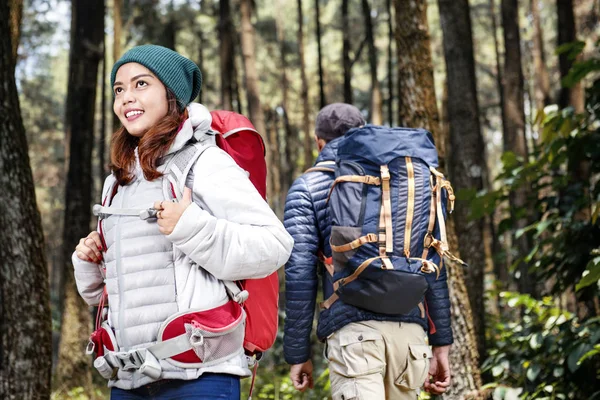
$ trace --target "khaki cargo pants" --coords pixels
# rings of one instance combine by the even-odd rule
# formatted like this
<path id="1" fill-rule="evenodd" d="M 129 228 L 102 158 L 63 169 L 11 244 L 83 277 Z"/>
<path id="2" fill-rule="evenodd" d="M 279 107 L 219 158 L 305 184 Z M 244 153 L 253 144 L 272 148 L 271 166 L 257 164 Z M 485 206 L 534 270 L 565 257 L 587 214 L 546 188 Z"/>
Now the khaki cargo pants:
<path id="1" fill-rule="evenodd" d="M 415 400 L 428 374 L 432 352 L 426 341 L 426 334 L 419 324 L 384 321 L 364 321 L 349 324 L 327 338 L 326 355 L 329 362 L 332 399 L 337 400 Z"/>

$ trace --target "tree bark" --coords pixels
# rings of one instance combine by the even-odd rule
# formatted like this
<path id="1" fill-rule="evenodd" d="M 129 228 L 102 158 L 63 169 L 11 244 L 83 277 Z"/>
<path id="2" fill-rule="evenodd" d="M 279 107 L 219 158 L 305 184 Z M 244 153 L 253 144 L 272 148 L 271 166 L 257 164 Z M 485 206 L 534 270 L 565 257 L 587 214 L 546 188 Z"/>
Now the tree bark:
<path id="1" fill-rule="evenodd" d="M 240 4 L 241 18 L 241 46 L 243 55 L 246 84 L 247 99 L 249 110 L 249 116 L 254 125 L 265 141 L 268 144 L 268 133 L 265 128 L 264 114 L 261 106 L 258 77 L 256 67 L 254 41 L 254 30 L 251 19 L 252 0 L 241 0 Z M 266 152 L 267 171 L 270 171 L 272 165 L 270 152 Z M 269 199 L 273 199 L 274 194 L 272 185 L 267 186 L 267 195 Z"/>
<path id="2" fill-rule="evenodd" d="M 509 151 L 526 161 L 528 156 L 525 133 L 524 88 L 524 80 L 521 62 L 520 37 L 518 19 L 518 0 L 502 0 L 501 4 L 505 51 L 503 88 L 504 94 L 503 106 L 506 117 L 504 128 L 504 150 Z M 509 197 L 510 207 L 514 222 L 515 231 L 528 225 L 527 217 L 517 216 L 516 211 L 526 206 L 528 192 L 528 188 L 522 187 L 513 192 Z M 534 283 L 529 276 L 528 265 L 524 262 L 520 262 L 519 267 L 518 285 L 520 293 L 535 294 Z M 530 245 L 528 235 L 522 235 L 516 242 L 519 257 L 524 257 L 530 252 Z"/>
<path id="3" fill-rule="evenodd" d="M 73 386 L 81 386 L 91 391 L 91 362 L 84 352 L 91 326 L 88 308 L 78 294 L 75 286 L 73 270 L 70 259 L 73 250 L 80 238 L 89 235 L 91 218 L 92 168 L 91 160 L 94 134 L 94 120 L 98 70 L 98 66 L 102 56 L 102 40 L 104 33 L 104 0 L 72 0 L 71 41 L 69 63 L 69 76 L 65 127 L 67 147 L 66 154 L 69 165 L 66 184 L 66 196 L 63 241 L 64 289 L 61 334 L 57 379 L 59 386 L 68 383 Z"/>
<path id="4" fill-rule="evenodd" d="M 177 20 L 175 14 L 174 0 L 171 1 L 168 7 L 168 11 L 167 20 L 163 30 L 162 40 L 162 45 L 170 49 L 175 50 L 176 45 L 177 25 Z"/>
<path id="5" fill-rule="evenodd" d="M 575 17 L 573 5 L 573 0 L 557 0 L 558 28 L 558 45 L 573 42 L 577 40 L 576 35 Z M 581 82 L 570 88 L 562 87 L 559 96 L 559 107 L 564 108 L 571 105 L 578 114 L 584 111 L 584 91 Z M 564 53 L 559 56 L 559 68 L 561 78 L 565 77 L 571 68 L 574 61 L 569 59 L 567 54 Z"/>
<path id="6" fill-rule="evenodd" d="M 467 190 L 474 190 L 478 192 L 484 189 L 487 172 L 484 141 L 481 132 L 477 94 L 471 20 L 468 0 L 438 0 L 440 18 L 443 34 L 444 53 L 446 62 L 448 96 L 453 100 L 447 104 L 447 115 L 450 141 L 448 159 L 449 175 L 456 191 Z M 476 329 L 479 354 L 483 357 L 485 353 L 485 344 L 484 272 L 486 264 L 484 245 L 484 219 L 472 220 L 469 216 L 469 202 L 461 201 L 459 197 L 454 218 L 460 253 L 463 255 L 463 259 L 469 266 L 465 275 L 467 288 L 474 319 L 473 323 Z"/>
<path id="7" fill-rule="evenodd" d="M 350 29 L 348 9 L 348 0 L 342 0 L 342 29 L 343 43 L 342 50 L 343 70 L 344 78 L 343 89 L 344 103 L 353 104 L 353 97 L 351 80 L 352 76 L 352 63 L 350 59 L 350 49 L 351 45 L 350 38 Z"/>
<path id="8" fill-rule="evenodd" d="M 14 61 L 11 41 L 13 36 L 9 26 L 9 8 L 7 2 L 0 2 L 0 182 L 2 189 L 0 196 L 2 203 L 7 205 L 0 214 L 0 299 L 0 398 L 8 400 L 50 399 L 50 381 L 52 354 L 51 322 L 49 300 L 48 276 L 41 219 L 37 206 L 33 178 L 29 160 L 27 139 L 23 125 L 14 74 Z"/>
<path id="9" fill-rule="evenodd" d="M 98 158 L 99 162 L 97 179 L 100 185 L 103 183 L 105 178 L 108 173 L 108 166 L 106 162 L 106 128 L 107 114 L 106 83 L 107 79 L 106 50 L 106 38 L 104 34 L 102 36 L 102 51 L 100 88 L 101 92 L 101 119 L 100 128 L 98 134 L 98 143 L 97 147 L 98 151 Z M 100 187 L 100 191 L 102 190 L 102 186 Z"/>
<path id="10" fill-rule="evenodd" d="M 200 23 L 196 27 L 198 38 L 199 43 L 198 50 L 198 66 L 202 73 L 204 81 L 206 78 L 206 71 L 204 67 L 204 47 L 207 46 L 206 39 L 203 27 Z M 200 13 L 205 13 L 206 6 L 204 1 L 199 0 Z M 203 90 L 201 90 L 198 96 L 198 102 L 201 103 L 203 102 Z"/>
<path id="11" fill-rule="evenodd" d="M 116 62 L 121 57 L 122 53 L 122 47 L 121 43 L 122 39 L 123 17 L 122 18 L 123 4 L 123 0 L 113 0 L 113 47 L 112 51 L 113 61 Z M 115 132 L 120 126 L 120 122 L 117 116 L 113 113 L 111 113 L 112 117 L 112 128 Z"/>
<path id="12" fill-rule="evenodd" d="M 390 126 L 394 126 L 394 109 L 393 105 L 394 95 L 394 89 L 393 52 L 394 31 L 393 26 L 393 14 L 392 4 L 391 0 L 386 0 L 386 7 L 388 11 L 388 57 L 387 61 L 388 77 L 388 97 L 387 101 L 388 117 L 388 122 Z"/>
<path id="13" fill-rule="evenodd" d="M 534 78 L 535 86 L 535 97 L 537 110 L 543 110 L 543 108 L 551 103 L 550 92 L 550 83 L 548 70 L 546 65 L 546 61 L 543 38 L 544 36 L 541 21 L 539 6 L 539 0 L 531 0 L 531 10 L 534 28 L 533 45 Z"/>
<path id="14" fill-rule="evenodd" d="M 10 18 L 8 18 L 10 31 L 11 41 L 11 48 L 13 71 L 16 65 L 18 57 L 18 48 L 20 40 L 21 32 L 21 23 L 23 11 L 23 0 L 9 0 L 9 4 Z"/>
<path id="15" fill-rule="evenodd" d="M 234 52 L 233 25 L 231 20 L 230 7 L 230 0 L 219 0 L 219 22 L 218 26 L 220 42 L 219 50 L 220 58 L 221 88 L 221 108 L 228 110 L 233 110 L 233 75 Z"/>
<path id="16" fill-rule="evenodd" d="M 277 5 L 277 19 L 276 23 L 280 54 L 280 62 L 282 97 L 281 105 L 283 117 L 283 126 L 285 134 L 285 156 L 282 160 L 281 186 L 282 192 L 282 201 L 285 202 L 286 195 L 293 181 L 295 168 L 297 160 L 297 138 L 294 133 L 290 124 L 288 113 L 288 83 L 287 72 L 288 66 L 286 54 L 287 55 L 285 40 L 285 31 L 282 24 L 283 18 L 283 0 L 278 0 Z"/>
<path id="17" fill-rule="evenodd" d="M 365 20 L 365 26 L 366 36 L 369 52 L 369 60 L 371 79 L 370 120 L 372 124 L 379 125 L 383 124 L 382 105 L 382 99 L 380 85 L 377 75 L 377 50 L 375 44 L 372 21 L 371 18 L 371 9 L 368 0 L 362 0 L 362 7 Z"/>
<path id="18" fill-rule="evenodd" d="M 435 96 L 430 45 L 430 39 L 426 15 L 426 2 L 422 0 L 394 0 L 395 5 L 396 29 L 395 33 L 396 41 L 398 84 L 398 98 L 401 103 L 398 111 L 399 125 L 417 128 L 424 128 L 431 127 L 432 132 L 438 131 L 440 121 Z M 445 155 L 445 144 L 441 141 L 436 141 L 439 153 Z M 445 165 L 443 158 L 439 158 L 442 169 Z"/>
<path id="19" fill-rule="evenodd" d="M 311 167 L 313 163 L 313 158 L 312 149 L 313 139 L 312 130 L 310 124 L 309 109 L 310 111 L 309 103 L 308 82 L 306 72 L 304 48 L 303 19 L 302 0 L 297 0 L 298 14 L 298 44 L 301 80 L 301 95 L 303 114 L 304 146 L 304 163 L 303 168 L 305 170 Z"/>
<path id="20" fill-rule="evenodd" d="M 320 0 L 315 0 L 315 21 L 316 35 L 318 55 L 319 86 L 320 102 L 320 109 L 327 105 L 324 86 L 324 74 L 322 62 L 321 32 L 320 15 Z"/>
<path id="21" fill-rule="evenodd" d="M 444 142 L 449 139 L 441 133 L 439 116 L 436 102 L 433 77 L 433 69 L 428 29 L 426 0 L 394 0 L 396 15 L 396 40 L 397 46 L 399 91 L 398 96 L 403 99 L 399 112 L 400 121 L 404 126 L 425 128 L 433 133 L 441 161 L 446 155 Z M 475 398 L 481 385 L 476 342 L 472 321 L 471 309 L 465 288 L 462 267 L 445 262 L 448 273 L 448 285 L 450 290 L 452 317 L 452 326 L 455 333 L 451 356 L 451 368 L 453 372 L 453 384 L 446 398 L 453 399 Z M 451 220 L 447 232 L 451 248 L 457 249 L 457 240 Z"/>

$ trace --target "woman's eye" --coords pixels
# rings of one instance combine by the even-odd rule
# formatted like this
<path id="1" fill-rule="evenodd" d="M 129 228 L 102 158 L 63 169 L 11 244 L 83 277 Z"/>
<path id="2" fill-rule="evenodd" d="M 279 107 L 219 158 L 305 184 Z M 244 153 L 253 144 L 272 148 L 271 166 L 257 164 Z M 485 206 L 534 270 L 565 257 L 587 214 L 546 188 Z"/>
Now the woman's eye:
<path id="1" fill-rule="evenodd" d="M 139 81 L 136 83 L 136 87 L 143 87 L 149 85 L 144 81 Z"/>
<path id="2" fill-rule="evenodd" d="M 118 87 L 114 89 L 114 93 L 117 94 L 119 94 L 124 90 L 120 87 Z"/>

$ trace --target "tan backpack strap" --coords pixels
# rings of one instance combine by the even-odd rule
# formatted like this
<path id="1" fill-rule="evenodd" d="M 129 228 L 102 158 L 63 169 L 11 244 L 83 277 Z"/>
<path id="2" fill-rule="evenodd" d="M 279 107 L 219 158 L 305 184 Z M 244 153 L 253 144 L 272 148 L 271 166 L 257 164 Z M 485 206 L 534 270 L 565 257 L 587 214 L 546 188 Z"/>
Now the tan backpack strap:
<path id="1" fill-rule="evenodd" d="M 393 235 L 391 199 L 390 188 L 390 175 L 388 165 L 382 165 L 380 168 L 381 172 L 382 190 L 382 202 L 383 220 L 385 227 L 385 249 L 386 253 L 393 253 Z M 380 224 L 381 222 L 381 215 L 380 217 Z"/>
<path id="2" fill-rule="evenodd" d="M 408 183 L 408 190 L 407 209 L 405 225 L 404 246 L 404 254 L 408 259 L 410 256 L 410 246 L 411 242 L 412 226 L 414 214 L 415 196 L 415 185 L 414 168 L 411 157 L 406 156 L 405 159 L 407 171 Z"/>
<path id="3" fill-rule="evenodd" d="M 426 259 L 434 239 L 433 234 L 434 229 L 435 225 L 436 215 L 436 189 L 433 183 L 433 176 L 430 176 L 431 194 L 429 220 L 427 232 L 424 240 L 422 258 Z"/>
<path id="4" fill-rule="evenodd" d="M 329 309 L 333 303 L 339 299 L 339 296 L 336 294 L 338 293 L 333 293 L 329 298 L 319 304 L 322 309 Z"/>
<path id="5" fill-rule="evenodd" d="M 333 190 L 338 183 L 344 182 L 348 182 L 363 183 L 371 185 L 381 185 L 381 178 L 369 175 L 364 176 L 360 175 L 343 175 L 336 178 L 331 187 L 328 195 L 327 202 L 329 202 Z"/>
<path id="6" fill-rule="evenodd" d="M 339 252 L 346 252 L 357 248 L 367 243 L 373 243 L 378 241 L 378 235 L 371 233 L 360 237 L 351 242 L 341 245 L 337 246 L 330 243 L 332 251 Z"/>

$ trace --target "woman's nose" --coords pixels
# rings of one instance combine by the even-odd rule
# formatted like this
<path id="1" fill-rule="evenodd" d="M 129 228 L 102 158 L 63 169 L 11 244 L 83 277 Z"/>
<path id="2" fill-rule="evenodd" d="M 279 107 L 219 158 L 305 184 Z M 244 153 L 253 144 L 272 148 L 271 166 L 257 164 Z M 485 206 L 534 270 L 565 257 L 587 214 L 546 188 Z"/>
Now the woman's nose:
<path id="1" fill-rule="evenodd" d="M 135 98 L 130 90 L 125 90 L 122 97 L 123 104 L 127 104 L 135 101 Z"/>

